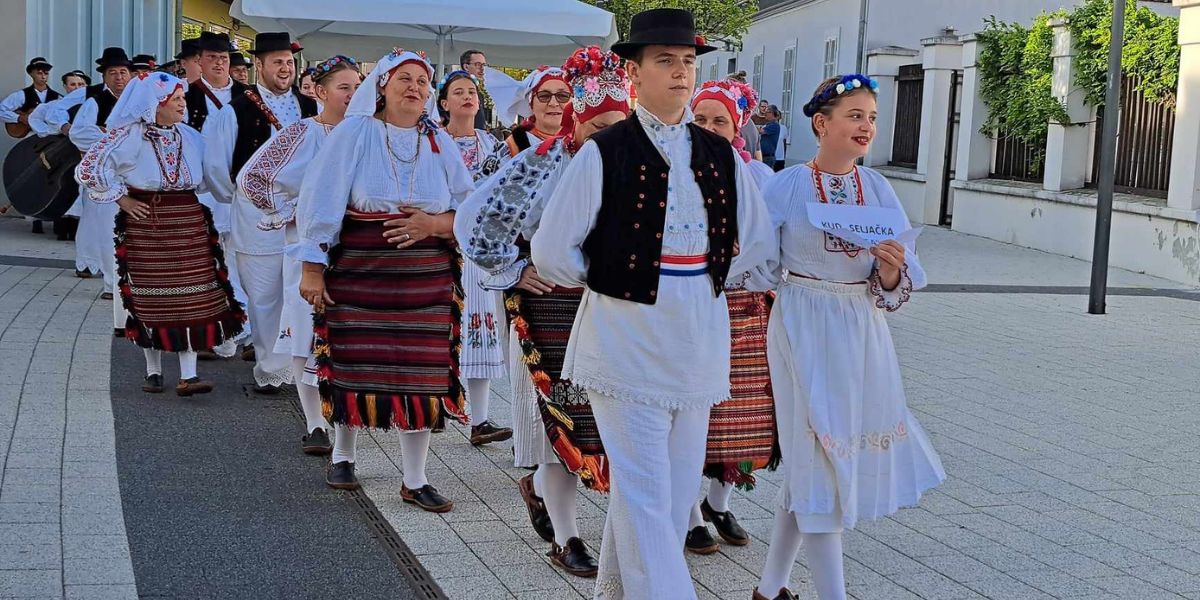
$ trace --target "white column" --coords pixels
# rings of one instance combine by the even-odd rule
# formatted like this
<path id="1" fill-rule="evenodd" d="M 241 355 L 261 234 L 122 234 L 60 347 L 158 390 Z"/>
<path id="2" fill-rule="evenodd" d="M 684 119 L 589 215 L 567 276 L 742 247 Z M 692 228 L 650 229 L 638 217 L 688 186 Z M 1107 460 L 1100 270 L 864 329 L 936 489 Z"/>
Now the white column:
<path id="1" fill-rule="evenodd" d="M 992 140 L 980 130 L 988 117 L 988 110 L 980 93 L 980 75 L 977 63 L 980 53 L 980 46 L 974 33 L 962 38 L 962 65 L 964 70 L 955 175 L 956 180 L 984 179 L 990 175 Z"/>
<path id="2" fill-rule="evenodd" d="M 1175 125 L 1168 196 L 1168 207 L 1190 211 L 1200 210 L 1200 0 L 1174 0 L 1174 6 L 1180 8 L 1179 41 L 1181 48 L 1180 70 L 1176 98 Z"/>
<path id="3" fill-rule="evenodd" d="M 911 49 L 894 47 L 870 50 L 867 54 L 867 75 L 878 82 L 878 114 L 876 124 L 876 135 L 864 162 L 868 166 L 888 165 L 892 154 L 897 106 L 897 82 L 898 70 L 902 66 L 916 62 L 920 52 Z"/>
<path id="4" fill-rule="evenodd" d="M 1070 122 L 1065 124 L 1050 122 L 1048 132 L 1043 187 L 1051 191 L 1061 191 L 1084 187 L 1088 168 L 1088 145 L 1089 133 L 1086 124 L 1092 112 L 1085 101 L 1085 91 L 1075 84 L 1075 69 L 1073 63 L 1075 52 L 1067 19 L 1055 18 L 1050 21 L 1054 38 L 1052 50 L 1053 69 L 1052 92 L 1055 98 L 1064 105 Z"/>
<path id="5" fill-rule="evenodd" d="M 922 222 L 928 224 L 936 224 L 939 220 L 941 204 L 942 182 L 947 175 L 945 171 L 945 155 L 947 151 L 947 125 L 949 113 L 956 108 L 950 105 L 950 94 L 955 72 L 962 64 L 962 54 L 961 43 L 955 35 L 946 35 L 922 40 L 923 50 L 924 85 L 917 169 L 918 173 L 926 176 L 925 193 Z"/>

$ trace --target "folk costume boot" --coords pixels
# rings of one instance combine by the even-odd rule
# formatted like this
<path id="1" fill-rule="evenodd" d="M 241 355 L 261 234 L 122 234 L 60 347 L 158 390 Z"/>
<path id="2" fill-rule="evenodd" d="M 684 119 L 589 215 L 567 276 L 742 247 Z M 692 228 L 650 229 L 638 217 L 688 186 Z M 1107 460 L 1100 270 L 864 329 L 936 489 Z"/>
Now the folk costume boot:
<path id="1" fill-rule="evenodd" d="M 797 596 L 793 594 L 786 588 L 782 588 L 776 596 L 769 598 L 761 593 L 756 587 L 753 593 L 752 600 L 798 600 Z"/>
<path id="2" fill-rule="evenodd" d="M 577 537 L 571 537 L 564 546 L 560 546 L 556 543 L 552 544 L 552 548 L 548 555 L 552 563 L 569 574 L 584 578 L 595 578 L 598 571 L 598 561 L 589 552 L 583 541 Z"/>

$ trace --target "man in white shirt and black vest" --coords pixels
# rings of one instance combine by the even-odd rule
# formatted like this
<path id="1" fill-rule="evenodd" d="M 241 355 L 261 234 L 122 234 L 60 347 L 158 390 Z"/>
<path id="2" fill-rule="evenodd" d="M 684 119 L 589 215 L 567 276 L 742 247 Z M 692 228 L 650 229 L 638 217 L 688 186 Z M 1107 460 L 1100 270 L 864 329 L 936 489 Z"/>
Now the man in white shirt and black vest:
<path id="1" fill-rule="evenodd" d="M 276 394 L 282 384 L 291 383 L 291 356 L 274 352 L 275 338 L 278 333 L 284 297 L 284 230 L 264 231 L 256 227 L 262 212 L 238 192 L 236 186 L 237 175 L 255 151 L 283 128 L 303 118 L 313 117 L 318 113 L 317 102 L 300 94 L 293 84 L 296 71 L 294 54 L 302 49 L 299 44 L 291 42 L 288 33 L 258 33 L 252 52 L 259 82 L 242 90 L 215 114 L 209 114 L 204 127 L 206 142 L 205 175 L 211 194 L 221 203 L 232 204 L 230 245 L 241 284 L 246 293 L 256 360 L 254 372 L 257 393 Z"/>
<path id="2" fill-rule="evenodd" d="M 34 57 L 25 68 L 32 81 L 31 85 L 8 95 L 0 104 L 0 122 L 5 123 L 5 127 L 11 137 L 24 137 L 30 133 L 29 116 L 37 106 L 60 98 L 61 94 L 49 87 L 49 77 L 52 66 L 44 57 Z M 33 233 L 43 233 L 44 229 L 40 220 L 34 220 L 32 227 Z"/>
<path id="3" fill-rule="evenodd" d="M 688 600 L 697 598 L 683 553 L 690 508 L 698 500 L 710 407 L 729 398 L 730 336 L 728 306 L 723 292 L 726 282 L 769 258 L 773 230 L 762 199 L 744 163 L 725 139 L 693 125 L 689 104 L 695 83 L 696 55 L 716 50 L 695 33 L 692 13 L 680 9 L 653 9 L 634 15 L 628 40 L 614 45 L 636 89 L 639 105 L 630 117 L 591 136 L 565 170 L 532 241 L 532 255 L 541 277 L 561 286 L 587 288 L 575 319 L 561 375 L 587 390 L 609 463 L 612 482 L 595 597 Z"/>

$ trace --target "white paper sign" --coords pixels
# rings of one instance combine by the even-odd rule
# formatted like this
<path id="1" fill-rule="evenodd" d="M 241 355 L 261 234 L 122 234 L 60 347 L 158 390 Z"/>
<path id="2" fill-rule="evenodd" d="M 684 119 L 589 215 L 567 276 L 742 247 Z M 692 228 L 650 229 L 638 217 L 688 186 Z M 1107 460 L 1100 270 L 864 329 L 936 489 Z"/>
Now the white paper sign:
<path id="1" fill-rule="evenodd" d="M 903 244 L 915 241 L 921 232 L 921 228 L 911 228 L 906 215 L 901 209 L 865 206 L 817 203 L 807 203 L 808 221 L 815 227 L 863 248 L 872 247 L 885 240 L 895 240 Z"/>

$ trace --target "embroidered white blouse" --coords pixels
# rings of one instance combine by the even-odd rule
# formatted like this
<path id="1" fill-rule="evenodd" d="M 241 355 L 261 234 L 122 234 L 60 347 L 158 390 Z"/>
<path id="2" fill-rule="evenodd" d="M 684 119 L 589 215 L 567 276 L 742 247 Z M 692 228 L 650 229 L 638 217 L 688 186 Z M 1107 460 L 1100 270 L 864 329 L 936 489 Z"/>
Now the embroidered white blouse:
<path id="1" fill-rule="evenodd" d="M 152 191 L 196 189 L 202 185 L 203 137 L 192 128 L 183 123 L 167 128 L 138 122 L 128 126 L 110 131 L 86 152 L 76 170 L 76 178 L 91 200 L 98 203 L 111 203 L 126 195 L 131 188 Z"/>
<path id="2" fill-rule="evenodd" d="M 438 214 L 453 210 L 475 187 L 454 141 L 443 129 L 433 130 L 438 152 L 434 152 L 429 135 L 414 128 L 396 127 L 372 116 L 350 116 L 335 128 L 311 163 L 301 187 L 296 216 L 299 242 L 288 247 L 288 255 L 305 262 L 327 263 L 327 248 L 336 245 L 347 209 L 371 213 L 395 213 L 402 208 L 415 208 L 430 214 Z"/>
<path id="3" fill-rule="evenodd" d="M 81 152 L 85 152 L 94 144 L 105 136 L 104 130 L 95 123 L 99 112 L 99 106 L 94 98 L 87 98 L 82 104 L 75 117 L 73 124 L 68 133 L 69 138 Z M 106 89 L 100 93 L 112 93 Z"/>
<path id="4" fill-rule="evenodd" d="M 285 239 L 283 230 L 262 231 L 257 225 L 261 217 L 261 211 L 237 193 L 237 185 L 230 172 L 238 130 L 237 120 L 232 108 L 228 104 L 214 114 L 210 114 L 204 125 L 204 133 L 207 143 L 205 162 L 205 177 L 211 193 L 218 202 L 231 205 L 230 243 L 235 251 L 256 256 L 284 253 Z M 299 103 L 290 91 L 276 96 L 259 84 L 256 89 L 265 103 L 275 115 L 283 128 L 300 120 Z M 271 134 L 273 139 L 280 131 L 272 127 Z"/>
<path id="5" fill-rule="evenodd" d="M 239 192 L 262 213 L 256 225 L 261 231 L 274 231 L 294 223 L 296 204 L 303 180 L 309 168 L 309 164 L 317 154 L 333 127 L 308 118 L 288 126 L 253 154 L 239 175 L 237 180 Z"/>
<path id="6" fill-rule="evenodd" d="M 776 288 L 785 272 L 809 278 L 842 283 L 869 282 L 879 307 L 893 312 L 909 299 L 911 291 L 925 287 L 927 280 L 914 243 L 906 244 L 906 265 L 899 285 L 892 291 L 884 291 L 875 277 L 876 260 L 867 250 L 853 245 L 812 226 L 807 217 L 807 205 L 822 201 L 814 181 L 814 172 L 806 163 L 783 170 L 772 177 L 763 190 L 772 221 L 773 255 L 765 266 L 754 271 L 746 284 L 747 289 L 766 290 Z M 820 174 L 827 202 L 853 205 L 857 200 L 860 180 L 864 205 L 904 210 L 898 198 L 886 178 L 868 167 L 857 167 L 858 179 L 853 172 L 843 175 Z"/>
<path id="7" fill-rule="evenodd" d="M 501 145 L 491 134 L 486 131 L 476 129 L 474 134 L 462 137 L 453 137 L 465 164 L 472 176 L 473 180 L 478 181 L 493 174 L 502 161 L 509 158 L 506 146 Z"/>
<path id="8" fill-rule="evenodd" d="M 705 408 L 729 398 L 730 330 L 726 298 L 713 293 L 711 275 L 686 277 L 661 276 L 655 305 L 641 304 L 586 291 L 576 318 L 564 363 L 562 376 L 585 388 L 617 399 L 681 409 Z M 584 287 L 588 264 L 581 246 L 595 225 L 601 204 L 603 163 L 595 143 L 587 142 L 568 165 L 543 214 L 532 240 L 532 257 L 541 277 L 563 286 Z M 650 139 L 669 164 L 667 210 L 662 249 L 663 256 L 703 255 L 708 253 L 707 216 L 702 196 L 691 169 L 690 109 L 679 125 L 667 125 L 639 106 L 635 113 Z M 736 165 L 736 183 L 739 254 L 733 258 L 729 276 L 733 278 L 770 257 L 771 224 L 762 197 L 744 162 L 729 148 Z"/>
<path id="9" fill-rule="evenodd" d="M 497 173 L 480 183 L 460 206 L 455 219 L 455 235 L 463 254 L 490 275 L 481 282 L 483 289 L 506 290 L 515 286 L 528 263 L 527 259 L 519 259 L 518 236 L 530 241 L 538 228 L 546 202 L 550 199 L 571 157 L 560 139 L 543 155 L 538 155 L 535 147 L 528 148 L 503 165 Z"/>

